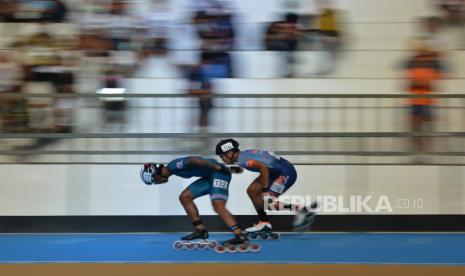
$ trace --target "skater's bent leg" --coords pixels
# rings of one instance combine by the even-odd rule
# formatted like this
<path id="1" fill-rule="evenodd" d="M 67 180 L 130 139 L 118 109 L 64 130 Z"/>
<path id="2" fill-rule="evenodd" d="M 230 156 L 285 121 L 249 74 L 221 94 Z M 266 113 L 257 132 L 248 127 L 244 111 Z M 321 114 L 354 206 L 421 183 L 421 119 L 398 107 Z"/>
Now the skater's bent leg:
<path id="1" fill-rule="evenodd" d="M 263 200 L 262 191 L 262 184 L 256 179 L 250 184 L 247 190 L 247 193 L 253 204 L 256 209 L 258 208 L 262 208 L 263 209 L 264 204 Z"/>
<path id="2" fill-rule="evenodd" d="M 214 211 L 217 213 L 224 222 L 233 232 L 236 236 L 241 235 L 242 231 L 238 226 L 237 228 L 237 223 L 234 217 L 226 208 L 226 201 L 224 200 L 213 200 L 212 203 Z"/>
<path id="3" fill-rule="evenodd" d="M 187 189 L 186 189 L 180 194 L 179 199 L 186 213 L 192 222 L 195 228 L 200 230 L 201 229 L 205 229 L 205 227 L 201 221 L 200 220 L 199 212 L 197 207 L 194 202 L 194 195 Z"/>
<path id="4" fill-rule="evenodd" d="M 262 191 L 262 185 L 256 178 L 250 185 L 247 190 L 247 192 L 257 212 L 260 221 L 266 222 L 270 221 L 264 209 L 264 203 Z"/>

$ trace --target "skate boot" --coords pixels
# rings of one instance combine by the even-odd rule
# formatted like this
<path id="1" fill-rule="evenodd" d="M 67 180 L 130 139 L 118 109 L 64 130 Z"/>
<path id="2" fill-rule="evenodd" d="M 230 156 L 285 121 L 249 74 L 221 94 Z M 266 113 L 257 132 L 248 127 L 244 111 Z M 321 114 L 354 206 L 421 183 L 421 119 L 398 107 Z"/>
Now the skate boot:
<path id="1" fill-rule="evenodd" d="M 207 239 L 209 238 L 208 230 L 204 229 L 195 229 L 191 234 L 181 237 L 181 240 L 175 241 L 173 244 L 173 248 L 176 250 L 194 250 L 215 249 L 218 244 L 216 241 Z"/>
<path id="2" fill-rule="evenodd" d="M 208 239 L 209 235 L 208 231 L 205 229 L 195 229 L 191 234 L 181 237 L 181 240 L 189 241 L 199 239 Z"/>
<path id="3" fill-rule="evenodd" d="M 250 244 L 248 238 L 243 234 L 240 235 L 233 238 L 223 242 L 214 249 L 218 253 L 230 252 L 229 253 L 239 252 L 243 253 L 248 252 L 257 252 L 260 250 L 260 246 L 257 244 Z"/>
<path id="4" fill-rule="evenodd" d="M 245 228 L 245 233 L 248 238 L 252 240 L 259 239 L 266 240 L 268 239 L 277 240 L 280 238 L 280 234 L 272 231 L 272 225 L 268 222 L 263 222 L 261 221 L 259 222 L 253 226 L 246 229 Z"/>
<path id="5" fill-rule="evenodd" d="M 318 206 L 317 202 L 313 202 L 310 206 L 304 207 L 302 209 L 298 210 L 296 215 L 295 215 L 293 224 L 294 230 L 295 231 L 305 231 L 310 229 L 310 227 L 314 222 L 316 214 L 314 211 Z"/>

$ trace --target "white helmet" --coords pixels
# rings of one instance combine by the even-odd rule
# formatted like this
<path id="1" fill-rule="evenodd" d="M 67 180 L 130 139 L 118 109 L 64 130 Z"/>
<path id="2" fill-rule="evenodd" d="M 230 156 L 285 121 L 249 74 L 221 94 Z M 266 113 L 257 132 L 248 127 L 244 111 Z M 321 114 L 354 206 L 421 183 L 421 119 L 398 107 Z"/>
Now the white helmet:
<path id="1" fill-rule="evenodd" d="M 147 185 L 151 185 L 156 184 L 154 177 L 158 174 L 162 173 L 161 172 L 161 168 L 165 166 L 162 164 L 148 163 L 144 163 L 140 171 L 140 177 L 143 182 Z"/>

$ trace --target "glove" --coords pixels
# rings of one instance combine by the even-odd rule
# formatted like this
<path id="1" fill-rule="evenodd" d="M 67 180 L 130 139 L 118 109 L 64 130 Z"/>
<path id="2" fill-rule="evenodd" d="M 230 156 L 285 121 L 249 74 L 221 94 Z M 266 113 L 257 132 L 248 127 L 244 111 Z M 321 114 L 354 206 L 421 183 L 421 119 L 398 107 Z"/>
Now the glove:
<path id="1" fill-rule="evenodd" d="M 232 173 L 236 173 L 238 174 L 243 173 L 243 168 L 239 166 L 232 166 L 229 168 Z"/>
<path id="2" fill-rule="evenodd" d="M 221 169 L 220 168 L 220 173 L 227 174 L 225 175 L 230 175 L 231 173 L 231 172 L 230 168 L 227 167 L 223 165 L 220 165 Z"/>

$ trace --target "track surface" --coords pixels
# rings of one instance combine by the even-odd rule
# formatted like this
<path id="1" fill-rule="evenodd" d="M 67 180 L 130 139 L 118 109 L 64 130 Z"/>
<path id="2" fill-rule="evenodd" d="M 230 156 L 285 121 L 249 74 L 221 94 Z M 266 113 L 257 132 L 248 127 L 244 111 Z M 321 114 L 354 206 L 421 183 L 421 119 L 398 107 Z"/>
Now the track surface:
<path id="1" fill-rule="evenodd" d="M 0 234 L 0 263 L 200 263 L 278 263 L 301 264 L 394 264 L 401 265 L 405 264 L 434 265 L 465 265 L 465 234 L 461 233 L 448 234 L 444 233 L 313 233 L 298 234 L 283 234 L 280 241 L 256 241 L 262 248 L 260 253 L 229 253 L 219 254 L 212 251 L 176 251 L 172 249 L 172 243 L 180 237 L 183 233 L 172 233 L 168 234 L 156 233 L 146 234 Z M 212 234 L 211 238 L 219 241 L 230 238 L 230 234 Z"/>

